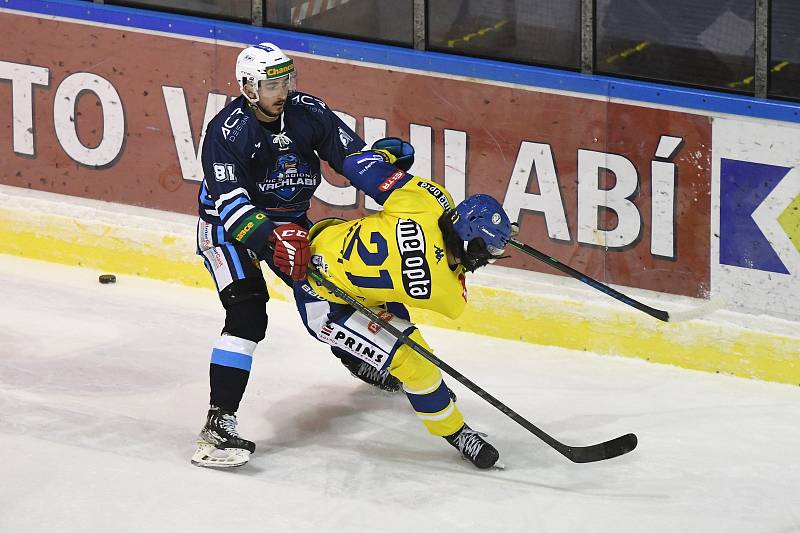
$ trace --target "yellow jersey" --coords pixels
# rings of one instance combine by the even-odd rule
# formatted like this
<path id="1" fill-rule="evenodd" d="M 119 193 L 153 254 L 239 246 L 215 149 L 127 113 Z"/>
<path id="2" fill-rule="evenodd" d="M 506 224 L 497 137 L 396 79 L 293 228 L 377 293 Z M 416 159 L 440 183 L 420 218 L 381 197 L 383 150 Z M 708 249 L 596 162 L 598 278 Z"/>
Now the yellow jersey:
<path id="1" fill-rule="evenodd" d="M 433 310 L 450 318 L 456 318 L 463 312 L 467 299 L 464 270 L 461 264 L 452 269 L 448 263 L 443 236 L 437 221 L 444 211 L 455 207 L 452 197 L 443 187 L 429 180 L 396 171 L 375 189 L 384 192 L 377 197 L 383 201 L 383 210 L 357 220 L 336 222 L 321 221 L 310 230 L 312 262 L 326 278 L 368 307 L 376 306 L 388 302 L 399 302 L 409 307 Z M 333 302 L 345 303 L 309 277 L 308 282 L 321 297 Z"/>

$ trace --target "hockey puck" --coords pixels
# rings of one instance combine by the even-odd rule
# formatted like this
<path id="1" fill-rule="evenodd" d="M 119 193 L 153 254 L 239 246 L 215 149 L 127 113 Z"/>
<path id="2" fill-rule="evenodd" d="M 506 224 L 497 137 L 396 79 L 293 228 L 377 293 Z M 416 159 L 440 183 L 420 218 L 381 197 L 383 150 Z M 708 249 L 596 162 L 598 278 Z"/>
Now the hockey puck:
<path id="1" fill-rule="evenodd" d="M 102 284 L 106 284 L 115 283 L 116 281 L 116 276 L 112 274 L 104 274 L 99 276 L 99 282 Z"/>

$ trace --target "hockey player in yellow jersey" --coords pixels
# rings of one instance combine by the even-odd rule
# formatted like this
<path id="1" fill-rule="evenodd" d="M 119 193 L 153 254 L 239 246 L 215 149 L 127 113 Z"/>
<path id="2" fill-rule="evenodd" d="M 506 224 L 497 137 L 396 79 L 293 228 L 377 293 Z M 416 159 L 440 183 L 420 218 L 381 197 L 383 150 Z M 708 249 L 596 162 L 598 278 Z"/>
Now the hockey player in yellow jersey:
<path id="1" fill-rule="evenodd" d="M 355 153 L 345 158 L 343 174 L 383 206 L 383 211 L 355 220 L 325 219 L 310 229 L 311 261 L 321 274 L 424 347 L 430 349 L 409 318 L 407 307 L 432 310 L 454 319 L 461 315 L 467 303 L 465 274 L 501 257 L 511 233 L 510 220 L 498 202 L 488 195 L 472 195 L 456 206 L 450 194 L 441 186 L 429 180 L 411 175 L 394 165 L 398 157 L 413 151 L 406 142 L 395 139 L 381 149 Z M 431 434 L 443 437 L 478 468 L 500 467 L 498 451 L 479 434 L 467 425 L 437 367 L 309 278 L 306 282 L 296 282 L 294 288 L 298 309 L 309 332 L 323 342 L 345 350 L 373 366 L 376 372 L 387 371 L 401 382 L 413 408 Z"/>

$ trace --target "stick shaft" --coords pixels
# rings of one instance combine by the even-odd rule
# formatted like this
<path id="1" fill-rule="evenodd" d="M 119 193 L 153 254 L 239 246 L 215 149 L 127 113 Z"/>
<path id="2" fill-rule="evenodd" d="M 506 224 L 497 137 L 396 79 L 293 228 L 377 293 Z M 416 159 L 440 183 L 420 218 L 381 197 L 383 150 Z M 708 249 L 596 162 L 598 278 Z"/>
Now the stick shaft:
<path id="1" fill-rule="evenodd" d="M 374 312 L 330 281 L 324 278 L 314 266 L 309 266 L 309 272 L 313 280 L 325 287 L 335 295 L 343 300 L 362 314 L 397 338 L 401 343 L 405 344 L 446 373 L 461 383 L 497 409 L 573 462 L 591 462 L 609 458 L 626 453 L 636 447 L 636 437 L 630 434 L 604 443 L 586 447 L 571 447 L 560 442 L 533 424 L 439 358 Z"/>
<path id="2" fill-rule="evenodd" d="M 609 286 L 570 267 L 530 246 L 515 239 L 510 239 L 509 244 L 515 248 L 588 285 L 606 294 L 659 320 L 666 322 L 670 321 L 669 312 L 654 308 L 636 300 L 616 290 Z"/>

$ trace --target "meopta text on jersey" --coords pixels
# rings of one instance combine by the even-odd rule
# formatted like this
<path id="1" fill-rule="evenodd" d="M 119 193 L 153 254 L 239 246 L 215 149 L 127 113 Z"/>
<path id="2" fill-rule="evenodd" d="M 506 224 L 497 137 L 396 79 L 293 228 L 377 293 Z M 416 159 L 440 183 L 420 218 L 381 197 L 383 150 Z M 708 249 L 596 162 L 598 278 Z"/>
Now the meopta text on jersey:
<path id="1" fill-rule="evenodd" d="M 199 194 L 199 215 L 206 222 L 220 228 L 211 235 L 217 245 L 221 242 L 239 242 L 263 258 L 266 252 L 267 237 L 277 222 L 304 220 L 310 201 L 321 181 L 320 158 L 325 160 L 339 173 L 346 156 L 363 148 L 365 143 L 321 100 L 311 95 L 296 92 L 289 95 L 280 120 L 273 124 L 260 124 L 243 95 L 236 98 L 209 122 L 201 154 L 204 177 Z"/>
<path id="2" fill-rule="evenodd" d="M 312 262 L 322 275 L 370 308 L 392 302 L 415 308 L 432 310 L 455 319 L 463 312 L 467 301 L 464 268 L 460 265 L 451 267 L 447 259 L 444 237 L 438 223 L 440 216 L 455 203 L 447 190 L 435 182 L 409 174 L 395 167 L 389 159 L 389 155 L 377 149 L 351 155 L 345 160 L 343 170 L 352 183 L 383 206 L 382 210 L 363 218 L 349 221 L 320 221 L 311 230 Z M 318 295 L 326 300 L 341 304 L 345 303 L 325 288 L 310 279 L 309 284 Z"/>
<path id="3" fill-rule="evenodd" d="M 325 219 L 315 224 L 310 231 L 312 262 L 320 274 L 425 349 L 431 350 L 412 323 L 406 306 L 431 310 L 452 318 L 459 317 L 466 305 L 467 297 L 463 265 L 450 265 L 445 247 L 445 238 L 438 222 L 447 209 L 455 203 L 446 189 L 431 181 L 409 174 L 395 166 L 396 157 L 387 150 L 375 149 L 347 156 L 343 166 L 344 175 L 357 187 L 383 206 L 383 210 L 356 220 Z M 452 435 L 464 425 L 463 417 L 454 402 L 438 368 L 385 328 L 340 299 L 312 277 L 294 283 L 294 293 L 299 313 L 309 333 L 319 340 L 381 371 L 386 371 L 403 383 L 403 388 L 417 414 L 432 434 L 441 436 Z"/>

